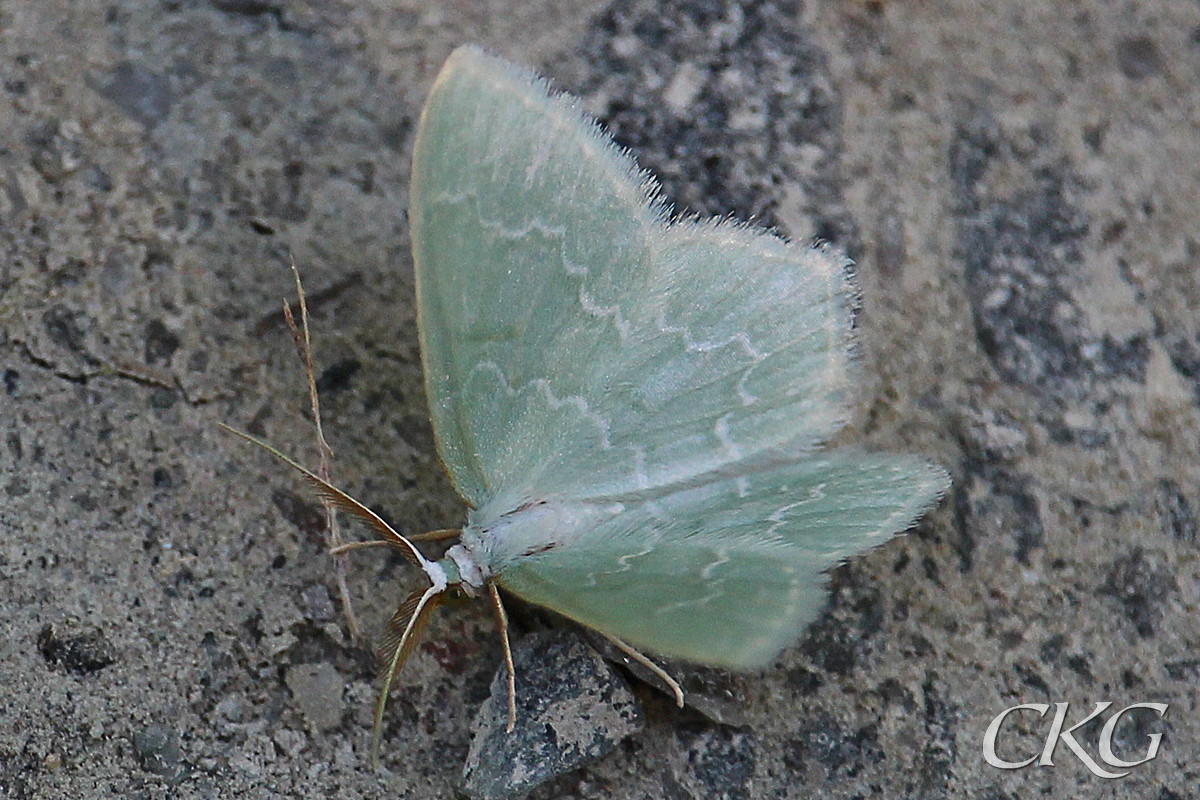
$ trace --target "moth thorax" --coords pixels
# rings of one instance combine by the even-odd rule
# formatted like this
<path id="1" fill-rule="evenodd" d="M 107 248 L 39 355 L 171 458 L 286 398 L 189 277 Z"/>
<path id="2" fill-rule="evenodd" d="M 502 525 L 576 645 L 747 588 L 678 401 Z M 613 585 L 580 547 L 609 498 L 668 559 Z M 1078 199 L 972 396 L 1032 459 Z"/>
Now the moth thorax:
<path id="1" fill-rule="evenodd" d="M 485 579 L 482 571 L 468 549 L 461 544 L 455 544 L 446 551 L 443 563 L 449 560 L 457 574 L 459 580 L 450 582 L 459 584 L 461 589 L 471 596 L 475 596 L 485 587 Z"/>

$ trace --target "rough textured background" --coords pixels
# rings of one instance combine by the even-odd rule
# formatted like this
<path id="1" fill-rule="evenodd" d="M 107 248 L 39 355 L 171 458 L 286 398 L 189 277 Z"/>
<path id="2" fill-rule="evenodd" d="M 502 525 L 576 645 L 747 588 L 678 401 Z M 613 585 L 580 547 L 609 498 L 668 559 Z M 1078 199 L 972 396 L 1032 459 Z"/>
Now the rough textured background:
<path id="1" fill-rule="evenodd" d="M 105 3 L 46 2 L 0 4 L 0 687 L 0 797 L 451 798 L 500 652 L 484 606 L 442 613 L 393 696 L 384 774 L 363 764 L 374 688 L 369 650 L 348 642 L 332 597 L 318 509 L 283 468 L 215 429 L 218 419 L 257 430 L 287 451 L 312 456 L 300 375 L 276 309 L 290 295 L 289 254 L 301 265 L 315 302 L 314 324 L 339 481 L 409 532 L 458 523 L 462 512 L 436 461 L 420 383 L 405 216 L 408 155 L 415 116 L 435 70 L 453 45 L 472 40 L 542 71 L 585 99 L 687 210 L 757 218 L 801 240 L 817 234 L 846 246 L 861 264 L 866 377 L 861 412 L 845 441 L 926 454 L 952 469 L 954 491 L 919 529 L 837 570 L 827 613 L 765 676 L 738 680 L 744 725 L 715 725 L 641 690 L 648 726 L 598 763 L 538 789 L 535 797 L 830 797 L 1011 798 L 1041 795 L 1169 800 L 1193 796 L 1200 777 L 1200 560 L 1200 135 L 1200 7 L 1193 3 L 764 2 L 301 0 L 115 0 Z M 989 719 L 1015 702 L 1073 702 L 1074 716 L 1100 701 L 1170 703 L 1168 718 L 1127 719 L 1118 732 L 1118 752 L 1144 749 L 1147 733 L 1165 732 L 1161 755 L 1118 782 L 1096 779 L 1060 744 L 1055 766 L 1004 772 L 985 765 L 980 742 Z M 376 629 L 413 581 L 401 564 L 368 553 L 355 559 L 350 581 L 368 629 Z M 1047 728 L 1028 717 L 1010 747 L 1034 752 Z"/>

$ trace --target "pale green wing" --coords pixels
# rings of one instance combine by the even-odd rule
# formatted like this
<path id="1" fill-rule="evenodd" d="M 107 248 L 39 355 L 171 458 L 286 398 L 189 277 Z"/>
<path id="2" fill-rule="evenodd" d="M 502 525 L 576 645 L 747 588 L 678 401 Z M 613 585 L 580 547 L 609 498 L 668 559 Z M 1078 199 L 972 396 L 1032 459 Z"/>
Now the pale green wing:
<path id="1" fill-rule="evenodd" d="M 477 507 L 501 494 L 509 510 L 523 498 L 616 496 L 656 487 L 672 487 L 784 446 L 795 455 L 831 435 L 844 421 L 851 384 L 850 319 L 854 296 L 845 260 L 826 250 L 799 247 L 731 223 L 690 223 L 668 226 L 648 177 L 565 97 L 552 97 L 534 76 L 472 47 L 453 53 L 431 91 L 416 137 L 410 207 L 422 348 L 429 399 L 440 452 L 459 491 Z"/>
<path id="2" fill-rule="evenodd" d="M 589 533 L 559 547 L 558 531 L 514 532 L 506 541 L 537 541 L 552 545 L 539 554 L 494 552 L 501 585 L 526 600 L 549 607 L 588 626 L 659 653 L 714 666 L 751 669 L 771 662 L 815 618 L 824 601 L 824 570 L 906 529 L 947 489 L 946 472 L 915 457 L 834 453 L 688 489 L 633 507 L 615 509 Z"/>

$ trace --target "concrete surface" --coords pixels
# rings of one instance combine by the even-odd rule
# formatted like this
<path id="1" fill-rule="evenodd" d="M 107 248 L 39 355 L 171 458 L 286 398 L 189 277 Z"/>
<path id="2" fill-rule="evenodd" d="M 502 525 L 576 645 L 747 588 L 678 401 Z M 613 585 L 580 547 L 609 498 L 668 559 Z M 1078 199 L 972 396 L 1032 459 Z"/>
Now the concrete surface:
<path id="1" fill-rule="evenodd" d="M 763 676 L 729 679 L 742 700 L 741 724 L 716 724 L 638 687 L 647 725 L 600 761 L 534 790 L 536 798 L 1187 798 L 1200 786 L 1198 561 L 1200 485 L 1200 7 L 1193 3 L 831 2 L 460 0 L 257 0 L 68 2 L 0 3 L 0 686 L 0 796 L 7 798 L 452 798 L 459 789 L 473 719 L 501 656 L 486 606 L 442 612 L 393 694 L 380 775 L 364 763 L 374 689 L 371 650 L 348 640 L 335 600 L 318 507 L 283 467 L 216 429 L 218 420 L 255 430 L 286 451 L 314 460 L 301 376 L 277 308 L 291 295 L 290 256 L 307 278 L 337 481 L 410 533 L 459 523 L 462 509 L 436 461 L 421 388 L 405 218 L 408 155 L 415 116 L 435 70 L 454 45 L 472 40 L 546 73 L 607 121 L 685 210 L 757 219 L 799 239 L 822 235 L 848 248 L 860 265 L 866 375 L 859 418 L 842 439 L 874 448 L 925 453 L 953 471 L 953 493 L 917 530 L 835 571 L 829 608 L 806 637 Z M 983 761 L 983 733 L 996 714 L 1017 703 L 1071 703 L 1071 725 L 1101 701 L 1168 703 L 1168 715 L 1125 716 L 1113 748 L 1129 759 L 1162 732 L 1161 753 L 1120 780 L 1099 779 L 1060 741 L 1052 765 L 1002 771 Z M 369 552 L 355 557 L 349 582 L 366 630 L 377 630 L 414 581 L 404 565 Z M 1050 723 L 1026 712 L 1004 731 L 1001 756 L 1037 753 Z M 1100 722 L 1078 735 L 1095 758 Z"/>

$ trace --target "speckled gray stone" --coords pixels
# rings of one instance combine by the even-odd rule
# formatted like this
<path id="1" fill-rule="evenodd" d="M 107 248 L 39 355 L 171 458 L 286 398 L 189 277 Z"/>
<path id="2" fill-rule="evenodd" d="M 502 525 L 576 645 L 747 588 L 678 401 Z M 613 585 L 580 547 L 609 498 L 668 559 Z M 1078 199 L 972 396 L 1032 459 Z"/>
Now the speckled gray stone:
<path id="1" fill-rule="evenodd" d="M 732 677 L 737 725 L 718 725 L 641 688 L 646 727 L 605 756 L 532 791 L 543 798 L 1090 798 L 1182 800 L 1200 784 L 1200 557 L 1200 6 L 1194 3 L 1024 3 L 755 0 L 355 0 L 111 0 L 103 3 L 5 2 L 0 25 L 0 610 L 0 797 L 98 799 L 130 797 L 456 798 L 475 717 L 501 657 L 487 606 L 441 610 L 391 693 L 380 774 L 364 758 L 377 682 L 368 645 L 348 640 L 336 603 L 319 507 L 285 469 L 216 429 L 218 420 L 246 428 L 311 464 L 314 452 L 303 382 L 278 308 L 292 296 L 292 258 L 306 277 L 336 480 L 407 533 L 461 524 L 465 512 L 437 461 L 422 388 L 405 214 L 412 129 L 432 76 L 453 46 L 471 40 L 536 69 L 581 98 L 660 179 L 679 210 L 756 219 L 800 240 L 819 235 L 847 248 L 858 264 L 863 372 L 856 417 L 838 444 L 925 455 L 952 470 L 953 490 L 917 529 L 832 571 L 829 602 L 815 626 L 762 674 Z M 1051 766 L 999 771 L 982 759 L 982 733 L 998 712 L 1017 703 L 1071 702 L 1072 720 L 1097 701 L 1169 703 L 1168 716 L 1124 720 L 1114 746 L 1130 757 L 1161 731 L 1161 753 L 1117 782 L 1096 778 L 1063 746 Z M 373 551 L 352 554 L 349 584 L 365 629 L 376 633 L 418 579 L 399 559 Z M 317 729 L 287 680 L 301 665 L 323 665 L 325 689 L 342 688 L 343 713 Z M 134 737 L 165 724 L 180 749 L 179 775 L 149 772 Z M 1006 741 L 1010 758 L 1040 747 L 1047 731 L 1030 716 Z M 1095 754 L 1098 733 L 1089 728 L 1080 741 Z"/>
<path id="2" fill-rule="evenodd" d="M 334 728 L 340 723 L 344 706 L 342 698 L 345 680 L 332 664 L 325 663 L 295 665 L 288 669 L 285 680 L 297 705 L 312 728 L 317 731 L 325 731 Z"/>
<path id="3" fill-rule="evenodd" d="M 641 708 L 624 680 L 578 635 L 569 631 L 535 633 L 522 638 L 513 648 L 516 681 L 517 715 L 513 732 L 507 732 L 507 684 L 504 669 L 497 671 L 488 699 L 482 704 L 472 727 L 473 738 L 463 772 L 463 791 L 476 800 L 504 800 L 524 796 L 535 786 L 603 757 L 625 738 L 643 728 Z"/>
<path id="4" fill-rule="evenodd" d="M 745 723 L 746 681 L 753 678 L 722 670 L 656 657 L 653 661 L 684 689 L 684 706 L 715 723 L 737 727 Z M 583 633 L 589 644 L 611 662 L 628 670 L 640 681 L 657 689 L 661 700 L 675 705 L 675 696 L 669 685 L 652 670 L 627 655 L 602 635 L 583 629 Z"/>
<path id="5" fill-rule="evenodd" d="M 177 779 L 182 775 L 183 767 L 177 733 L 165 725 L 152 725 L 133 734 L 132 742 L 136 755 L 144 771 L 170 779 Z"/>

